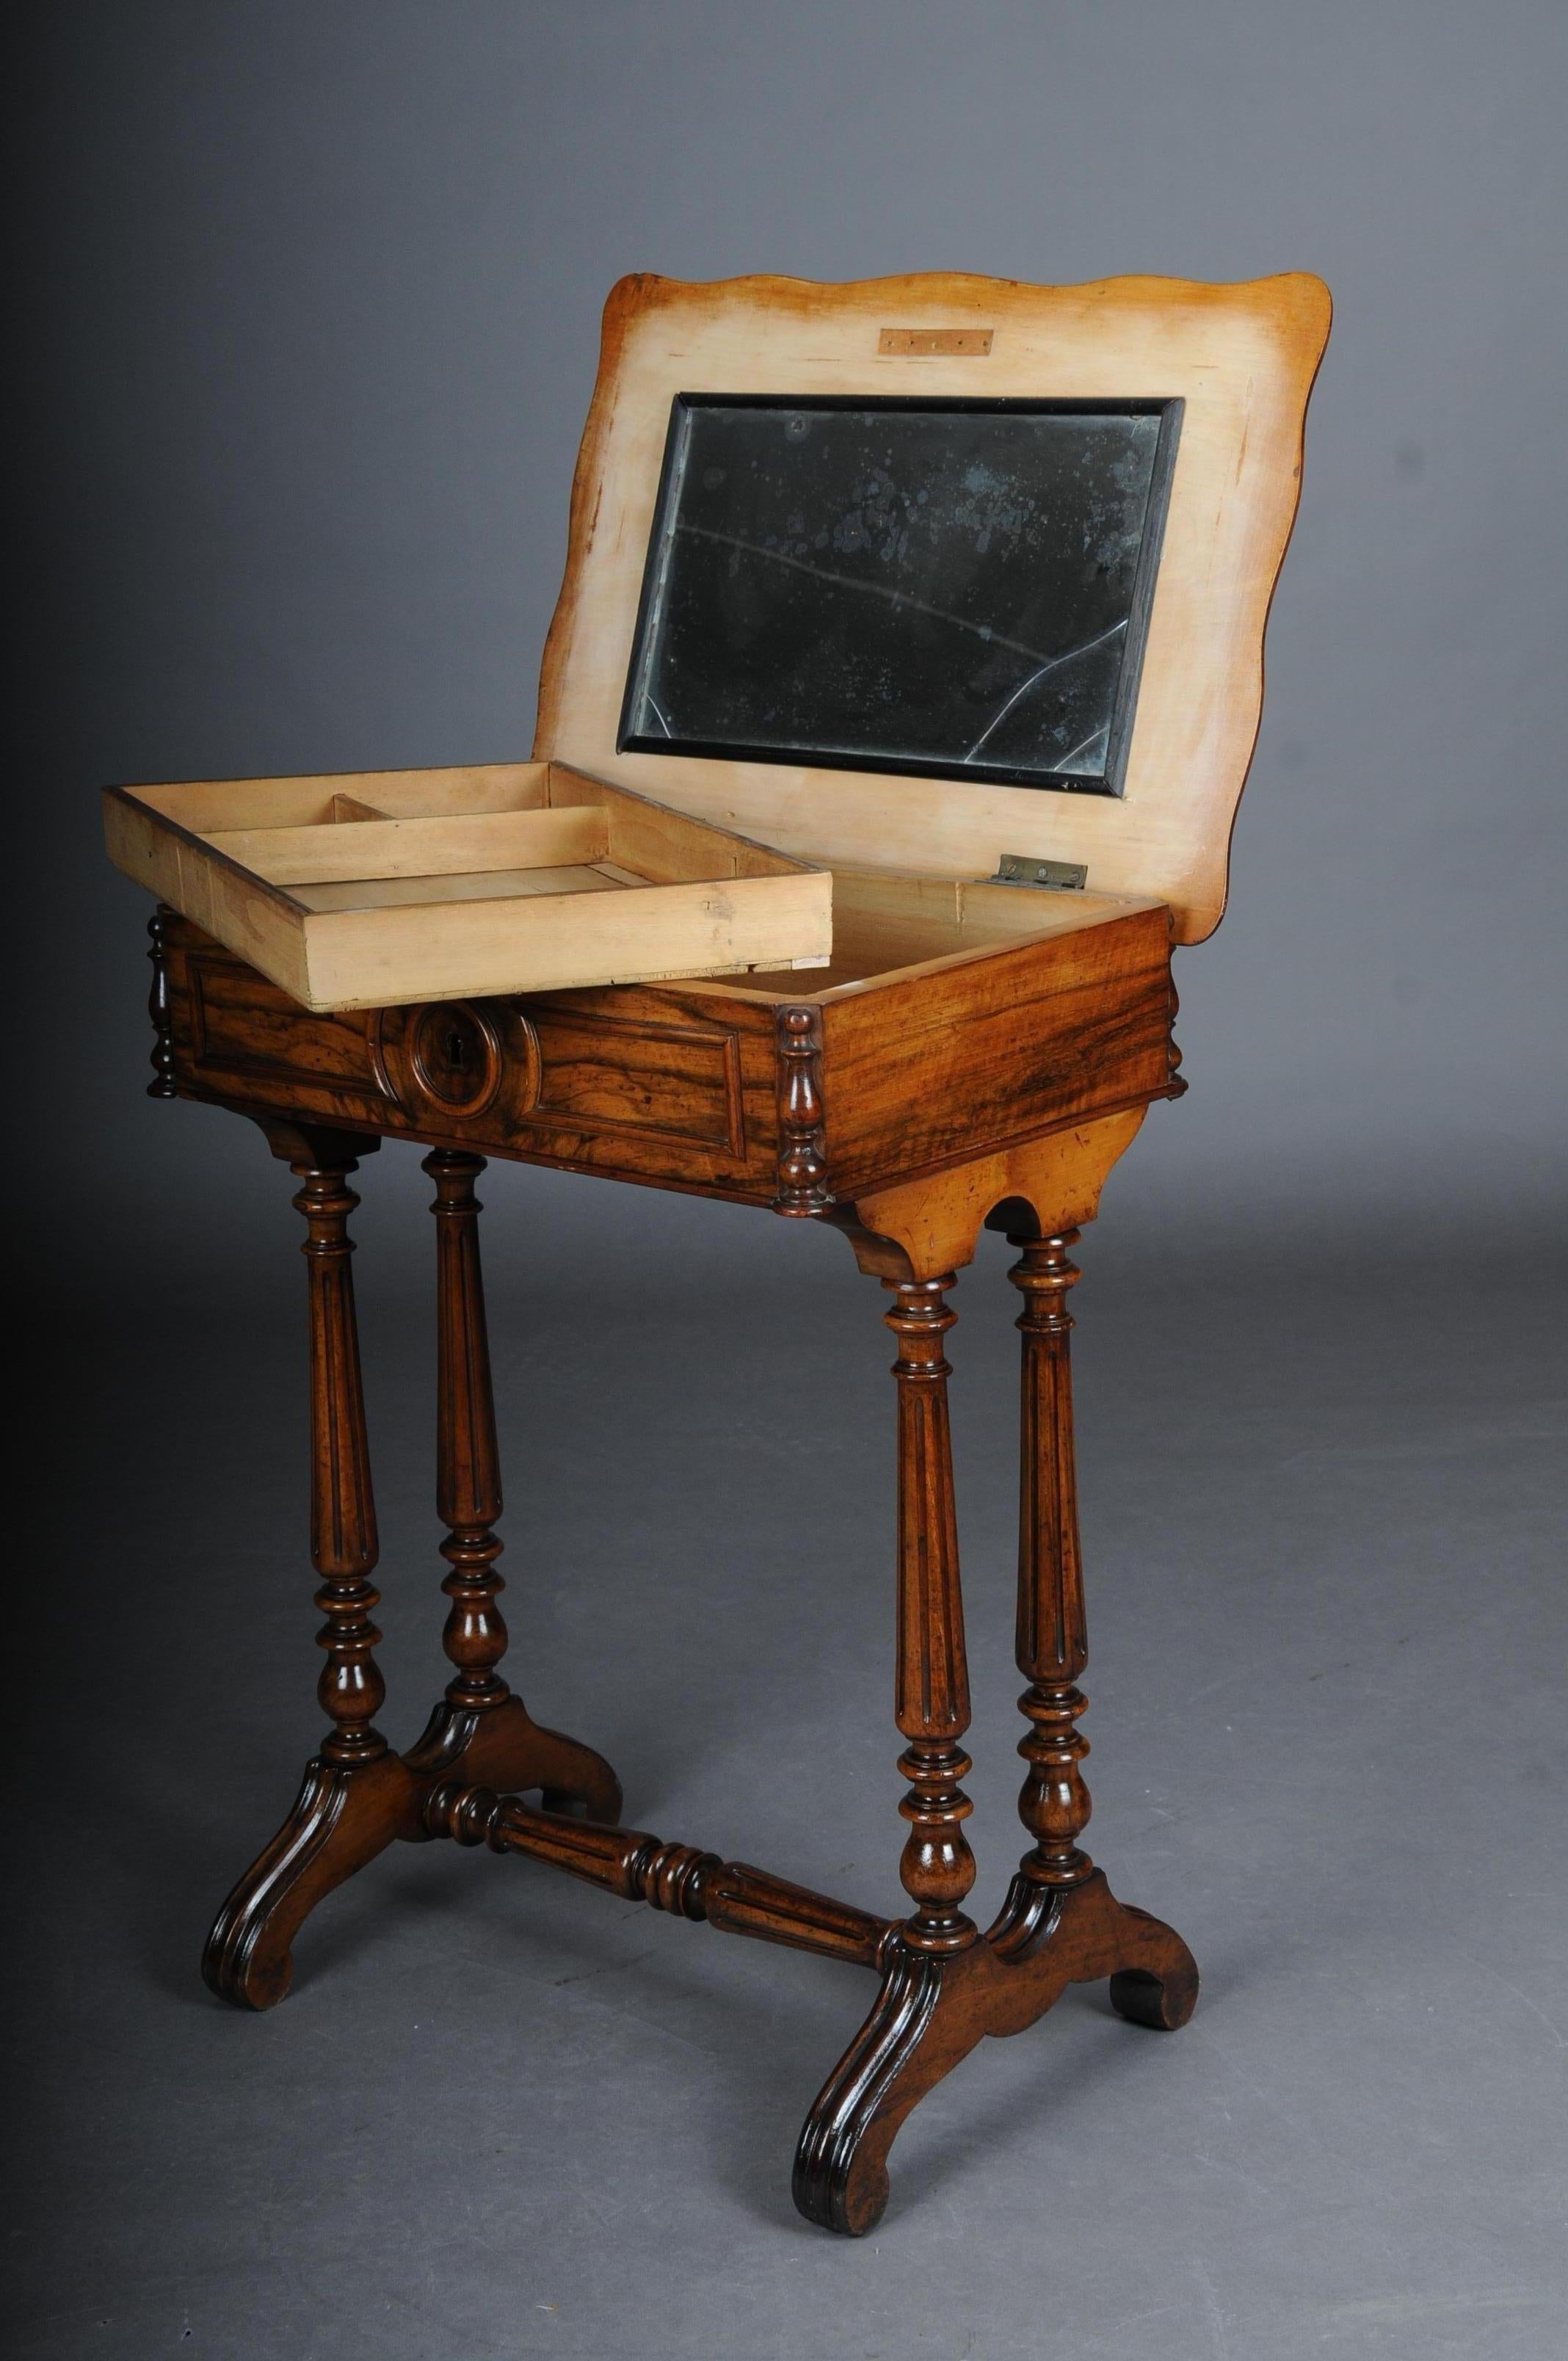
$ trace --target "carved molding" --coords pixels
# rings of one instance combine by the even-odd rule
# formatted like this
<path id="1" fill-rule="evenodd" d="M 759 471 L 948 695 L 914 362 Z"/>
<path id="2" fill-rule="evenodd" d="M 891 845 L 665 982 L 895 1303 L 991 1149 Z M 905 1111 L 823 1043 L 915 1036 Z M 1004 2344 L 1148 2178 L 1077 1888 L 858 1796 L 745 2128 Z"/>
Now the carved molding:
<path id="1" fill-rule="evenodd" d="M 532 1025 L 540 1064 L 537 1088 L 524 1120 L 543 1128 L 578 1130 L 587 1137 L 623 1135 L 693 1142 L 736 1159 L 743 1159 L 746 1148 L 740 1038 L 732 1029 L 699 1025 L 683 1025 L 546 1004 L 538 1006 Z M 584 1068 L 603 1067 L 598 1087 L 584 1093 Z"/>
<path id="2" fill-rule="evenodd" d="M 1171 1085 L 1166 1095 L 1174 1099 L 1185 1094 L 1189 1087 L 1188 1081 L 1179 1072 L 1182 1060 L 1182 1051 L 1175 1038 L 1174 1027 L 1179 1010 L 1179 999 L 1173 975 L 1168 981 L 1168 1007 L 1170 1029 L 1168 1036 L 1168 1068 Z"/>
<path id="3" fill-rule="evenodd" d="M 431 1116 L 475 1119 L 492 1107 L 510 1074 L 515 1087 L 515 1059 L 508 1060 L 495 1020 L 494 1009 L 468 1002 L 454 1001 L 367 1012 L 365 1024 L 371 1068 L 381 1089 L 417 1121 Z M 525 1020 L 520 1020 L 524 1097 L 531 1104 L 538 1083 L 537 1045 Z"/>

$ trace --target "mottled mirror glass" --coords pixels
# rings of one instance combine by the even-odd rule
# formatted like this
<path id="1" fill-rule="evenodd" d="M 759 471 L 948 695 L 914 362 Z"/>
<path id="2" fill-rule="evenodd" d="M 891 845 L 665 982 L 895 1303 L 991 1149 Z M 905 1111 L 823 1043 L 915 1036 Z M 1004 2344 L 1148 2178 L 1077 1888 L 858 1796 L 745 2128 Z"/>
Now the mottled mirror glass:
<path id="1" fill-rule="evenodd" d="M 1181 403 L 1178 401 L 979 403 L 681 395 L 674 403 L 620 739 L 622 748 L 929 774 L 1085 792 L 1120 793 Z"/>

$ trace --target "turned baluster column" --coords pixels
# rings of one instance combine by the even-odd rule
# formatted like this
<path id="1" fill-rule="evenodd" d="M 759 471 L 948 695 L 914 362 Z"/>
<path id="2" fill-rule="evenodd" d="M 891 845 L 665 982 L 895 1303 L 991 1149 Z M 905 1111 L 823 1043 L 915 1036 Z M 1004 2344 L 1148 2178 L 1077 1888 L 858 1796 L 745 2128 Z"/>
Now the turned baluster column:
<path id="1" fill-rule="evenodd" d="M 1076 1841 L 1091 1817 L 1091 1801 L 1079 1767 L 1090 1746 L 1076 1726 L 1088 1703 L 1075 1683 L 1087 1664 L 1087 1635 L 1078 1526 L 1069 1353 L 1071 1321 L 1066 1297 L 1080 1274 L 1067 1254 L 1080 1234 L 1071 1229 L 1046 1238 L 1009 1237 L 1024 1252 L 1007 1276 L 1024 1294 L 1025 1308 L 1016 1323 L 1022 1337 L 1020 1535 L 1015 1661 L 1030 1685 L 1019 1704 L 1033 1727 L 1018 1747 L 1029 1768 L 1019 1799 L 1020 1817 L 1036 1841 L 1021 1863 L 1022 1874 L 1036 1885 L 1061 1887 L 1081 1883 L 1093 1865 Z"/>
<path id="2" fill-rule="evenodd" d="M 423 1169 L 433 1181 L 437 1246 L 437 1508 L 448 1530 L 440 1550 L 449 1567 L 441 1587 L 451 1602 L 442 1642 L 454 1671 L 422 1735 L 401 1760 L 417 1779 L 481 1785 L 501 1794 L 539 1789 L 548 1808 L 565 1810 L 580 1805 L 596 1822 L 617 1823 L 622 1807 L 620 1784 L 605 1758 L 569 1737 L 537 1725 L 498 1669 L 510 1638 L 496 1599 L 504 1584 L 495 1568 L 503 1545 L 494 1528 L 503 1505 L 478 1235 L 479 1203 L 473 1187 L 486 1159 L 467 1151 L 437 1148 L 424 1159 Z M 439 1832 L 427 1824 L 400 1833 L 415 1837 Z"/>
<path id="3" fill-rule="evenodd" d="M 178 1095 L 174 1073 L 167 927 L 161 907 L 147 924 L 150 945 L 147 955 L 153 970 L 147 1007 L 154 1033 L 154 1045 L 148 1059 L 154 1071 L 154 1080 L 147 1085 L 147 1094 L 157 1099 L 170 1099 Z"/>
<path id="4" fill-rule="evenodd" d="M 895 1721 L 908 1742 L 898 1766 L 911 1784 L 899 1809 L 911 1827 L 900 1863 L 900 1878 L 916 1908 L 903 1930 L 906 1943 L 927 1953 L 954 1953 L 975 1940 L 977 1929 L 961 1906 L 975 1879 L 975 1863 L 961 1825 L 973 1809 L 959 1783 L 972 1764 L 959 1743 L 970 1718 L 952 1475 L 943 1338 L 957 1318 L 944 1301 L 954 1276 L 922 1281 L 883 1280 L 895 1298 L 885 1318 L 901 1348 L 892 1370 L 898 1382 L 898 1608 Z"/>
<path id="5" fill-rule="evenodd" d="M 291 1986 L 292 1939 L 316 1904 L 398 1838 L 417 1832 L 420 1788 L 373 1723 L 386 1688 L 373 1653 L 381 1636 L 371 1618 L 379 1598 L 372 1580 L 378 1549 L 346 1222 L 360 1201 L 345 1179 L 381 1140 L 267 1116 L 258 1119 L 271 1148 L 302 1184 L 292 1202 L 305 1219 L 309 1297 L 313 1560 L 321 1580 L 314 1598 L 326 1620 L 317 1638 L 327 1654 L 317 1694 L 332 1726 L 309 1763 L 292 1811 L 224 1902 L 207 1940 L 203 1975 L 217 1995 L 237 2005 L 265 2010 L 282 1999 Z"/>
<path id="6" fill-rule="evenodd" d="M 387 1741 L 372 1722 L 385 1697 L 385 1685 L 372 1653 L 382 1636 L 370 1618 L 380 1596 L 369 1578 L 378 1562 L 378 1542 L 371 1481 L 350 1259 L 355 1247 L 347 1234 L 347 1219 L 360 1201 L 345 1179 L 357 1167 L 355 1157 L 324 1158 L 291 1162 L 291 1169 L 302 1184 L 292 1202 L 308 1224 L 304 1253 L 309 1274 L 312 1455 L 312 1556 L 322 1582 L 314 1599 L 326 1620 L 317 1640 L 327 1654 L 317 1694 L 334 1727 L 320 1746 L 320 1756 L 334 1765 L 353 1769 L 387 1754 Z"/>
<path id="7" fill-rule="evenodd" d="M 434 1182 L 437 1238 L 438 1347 L 437 1510 L 449 1532 L 440 1550 L 450 1566 L 441 1587 L 453 1603 L 443 1632 L 443 1649 L 456 1670 L 444 1693 L 449 1705 L 462 1712 L 488 1711 L 508 1700 L 510 1686 L 496 1669 L 508 1645 L 507 1628 L 495 1602 L 503 1584 L 494 1568 L 503 1545 L 492 1527 L 503 1506 L 480 1259 L 476 1180 L 486 1166 L 482 1156 L 439 1148 L 425 1158 L 422 1168 Z"/>

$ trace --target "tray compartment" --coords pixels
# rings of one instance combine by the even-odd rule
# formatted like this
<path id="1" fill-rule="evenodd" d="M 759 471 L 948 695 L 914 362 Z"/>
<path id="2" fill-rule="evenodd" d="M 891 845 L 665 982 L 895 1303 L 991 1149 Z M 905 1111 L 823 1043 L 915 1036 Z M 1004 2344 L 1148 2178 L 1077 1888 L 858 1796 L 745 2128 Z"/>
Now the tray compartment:
<path id="1" fill-rule="evenodd" d="M 314 1012 L 395 1005 L 466 995 L 826 963 L 831 946 L 831 879 L 814 866 L 558 764 L 542 763 L 470 770 L 210 783 L 105 792 L 106 840 L 115 862 Z"/>

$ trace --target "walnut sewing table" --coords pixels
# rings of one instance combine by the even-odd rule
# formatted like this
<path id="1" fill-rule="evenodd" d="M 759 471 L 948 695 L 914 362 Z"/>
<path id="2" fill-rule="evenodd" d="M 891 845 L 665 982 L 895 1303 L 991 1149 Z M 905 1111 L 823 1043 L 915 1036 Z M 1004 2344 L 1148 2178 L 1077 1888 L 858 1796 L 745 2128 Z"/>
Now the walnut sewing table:
<path id="1" fill-rule="evenodd" d="M 616 290 L 575 495 L 567 576 L 547 653 L 532 763 L 293 784 L 323 821 L 409 809 L 415 787 L 485 812 L 548 801 L 549 765 L 565 763 L 834 871 L 832 963 L 527 992 L 422 989 L 396 1005 L 312 1007 L 167 902 L 152 922 L 155 1095 L 217 1103 L 253 1118 L 297 1181 L 310 1306 L 313 1559 L 328 1730 L 287 1820 L 224 1903 L 207 1943 L 205 1980 L 226 2001 L 263 2010 L 289 1990 L 293 1940 L 317 1903 L 394 1841 L 447 1838 L 552 1863 L 624 1899 L 856 1965 L 877 1979 L 869 2012 L 807 2114 L 795 2164 L 795 2200 L 811 2222 L 856 2235 L 883 2213 L 890 2146 L 910 2109 L 981 2039 L 1029 2027 L 1072 1982 L 1108 1979 L 1113 2006 L 1140 2026 L 1176 2029 L 1194 2009 L 1198 1970 L 1179 1934 L 1113 1894 L 1079 1842 L 1090 1816 L 1078 1682 L 1086 1662 L 1069 1367 L 1070 1246 L 1152 1101 L 1179 1093 L 1170 949 L 1209 933 L 1223 909 L 1229 831 L 1257 727 L 1264 619 L 1296 505 L 1303 410 L 1328 325 L 1325 291 L 1302 275 L 1230 289 L 1134 280 L 1069 291 L 933 276 L 831 289 L 763 279 L 698 289 L 642 278 Z M 490 1155 L 696 1193 L 836 1229 L 886 1293 L 897 1401 L 896 1681 L 907 1917 L 891 1919 L 621 1823 L 621 1787 L 604 1755 L 539 1723 L 502 1672 L 500 1482 L 480 1269 L 477 1180 Z M 1113 793 L 894 765 L 660 752 L 622 707 L 672 398 L 843 397 L 872 401 L 1143 398 L 1184 406 L 1125 773 Z M 350 1268 L 351 1174 L 386 1138 L 421 1143 L 435 1192 L 439 1488 L 451 1680 L 418 1741 L 399 1753 L 378 1730 L 377 1536 Z M 1017 1647 L 1027 1850 L 989 1927 L 969 1916 L 968 1688 L 947 1395 L 948 1295 L 985 1227 L 1007 1234 L 1023 1308 Z M 1007 882 L 1009 854 L 1079 864 L 1069 891 Z M 214 787 L 187 827 L 217 829 L 225 790 Z"/>

